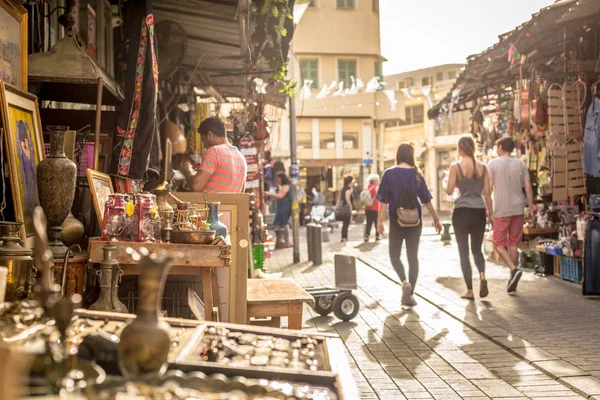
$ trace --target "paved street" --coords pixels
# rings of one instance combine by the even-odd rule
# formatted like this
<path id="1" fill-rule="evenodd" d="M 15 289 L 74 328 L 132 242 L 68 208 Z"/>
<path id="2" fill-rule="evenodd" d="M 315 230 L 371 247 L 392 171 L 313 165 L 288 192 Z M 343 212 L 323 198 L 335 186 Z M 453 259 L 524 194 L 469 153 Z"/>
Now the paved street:
<path id="1" fill-rule="evenodd" d="M 318 286 L 331 285 L 334 279 L 332 260 L 335 253 L 351 254 L 358 257 L 357 269 L 359 288 L 356 293 L 361 303 L 361 312 L 352 322 L 344 323 L 331 316 L 323 318 L 306 306 L 304 328 L 338 333 L 345 342 L 348 356 L 363 399 L 527 399 L 574 399 L 600 395 L 600 339 L 596 336 L 600 322 L 597 300 L 582 297 L 578 286 L 553 277 L 538 277 L 528 272 L 524 274 L 517 293 L 511 296 L 506 293 L 507 268 L 488 262 L 488 278 L 491 294 L 483 301 L 470 302 L 459 298 L 465 289 L 461 274 L 455 245 L 444 246 L 430 228 L 424 229 L 420 252 L 421 272 L 416 291 L 418 305 L 411 310 L 400 307 L 401 287 L 388 259 L 386 242 L 362 244 L 362 225 L 352 225 L 349 243 L 339 243 L 339 231 L 332 233 L 331 242 L 323 246 L 323 266 L 313 267 L 306 259 L 304 240 L 301 249 L 301 263 L 293 266 L 291 249 L 276 251 L 266 264 L 270 272 L 280 271 L 294 278 L 303 286 Z"/>

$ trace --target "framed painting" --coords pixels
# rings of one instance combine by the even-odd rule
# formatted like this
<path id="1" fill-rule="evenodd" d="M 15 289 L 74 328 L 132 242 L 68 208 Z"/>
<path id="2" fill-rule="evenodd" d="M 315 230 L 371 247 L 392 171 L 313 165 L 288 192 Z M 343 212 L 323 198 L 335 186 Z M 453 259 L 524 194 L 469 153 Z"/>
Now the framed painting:
<path id="1" fill-rule="evenodd" d="M 28 68 L 27 64 L 28 50 L 27 28 L 28 24 L 26 9 L 14 0 L 0 0 L 0 80 L 17 87 L 23 90 L 27 90 L 27 84 Z"/>
<path id="2" fill-rule="evenodd" d="M 13 86 L 0 81 L 0 103 L 7 161 L 9 168 L 14 209 L 16 220 L 24 223 L 21 229 L 21 237 L 31 246 L 34 233 L 32 217 L 35 207 L 39 206 L 36 171 L 38 163 L 44 158 L 43 138 L 37 99 L 34 95 L 23 91 Z"/>
<path id="3" fill-rule="evenodd" d="M 114 190 L 110 176 L 95 170 L 87 169 L 87 177 L 92 197 L 99 226 L 102 226 L 104 215 L 105 204 L 110 194 L 114 193 Z"/>

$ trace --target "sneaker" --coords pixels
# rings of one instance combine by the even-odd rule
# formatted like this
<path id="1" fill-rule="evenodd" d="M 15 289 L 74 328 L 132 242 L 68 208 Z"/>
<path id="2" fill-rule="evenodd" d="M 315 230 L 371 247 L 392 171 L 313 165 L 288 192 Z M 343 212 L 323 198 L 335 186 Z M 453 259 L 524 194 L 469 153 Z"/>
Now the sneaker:
<path id="1" fill-rule="evenodd" d="M 417 304 L 417 303 L 413 295 L 410 296 L 411 304 L 412 306 L 416 306 Z"/>
<path id="2" fill-rule="evenodd" d="M 364 242 L 367 243 L 369 242 L 369 237 L 367 236 L 364 237 Z"/>
<path id="3" fill-rule="evenodd" d="M 515 268 L 515 269 L 511 271 L 511 273 L 507 288 L 507 291 L 510 293 L 516 291 L 518 283 L 522 275 L 522 271 L 518 268 Z"/>
<path id="4" fill-rule="evenodd" d="M 402 289 L 403 293 L 402 294 L 402 305 L 410 306 L 413 305 L 412 293 L 413 291 L 412 285 L 407 281 L 403 284 Z"/>
<path id="5" fill-rule="evenodd" d="M 480 281 L 480 297 L 483 298 L 487 297 L 489 293 L 487 281 L 486 279 Z"/>

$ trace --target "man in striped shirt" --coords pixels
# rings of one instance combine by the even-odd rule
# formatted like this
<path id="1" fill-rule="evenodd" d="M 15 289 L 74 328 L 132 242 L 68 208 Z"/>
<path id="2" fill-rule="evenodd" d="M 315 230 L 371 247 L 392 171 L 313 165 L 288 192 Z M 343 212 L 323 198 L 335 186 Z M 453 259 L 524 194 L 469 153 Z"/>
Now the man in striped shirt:
<path id="1" fill-rule="evenodd" d="M 228 142 L 224 123 L 217 117 L 209 117 L 200 124 L 199 131 L 202 141 L 207 150 L 198 169 L 197 173 L 194 173 L 192 166 L 187 162 L 182 171 L 187 177 L 189 185 L 194 192 L 225 192 L 240 193 L 244 190 L 247 170 L 247 164 L 245 158 L 239 150 Z"/>

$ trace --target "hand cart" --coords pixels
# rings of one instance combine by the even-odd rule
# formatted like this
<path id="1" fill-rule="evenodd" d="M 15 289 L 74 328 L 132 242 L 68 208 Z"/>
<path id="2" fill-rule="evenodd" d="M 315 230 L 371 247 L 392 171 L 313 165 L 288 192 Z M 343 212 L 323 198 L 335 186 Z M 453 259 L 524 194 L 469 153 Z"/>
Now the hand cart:
<path id="1" fill-rule="evenodd" d="M 357 297 L 353 294 L 352 290 L 357 288 L 356 277 L 356 261 L 355 257 L 336 254 L 334 258 L 335 278 L 335 286 L 318 288 L 310 287 L 304 289 L 315 298 L 315 304 L 314 309 L 319 315 L 326 316 L 332 312 L 338 318 L 344 321 L 349 321 L 355 317 L 359 311 L 359 302 Z"/>

